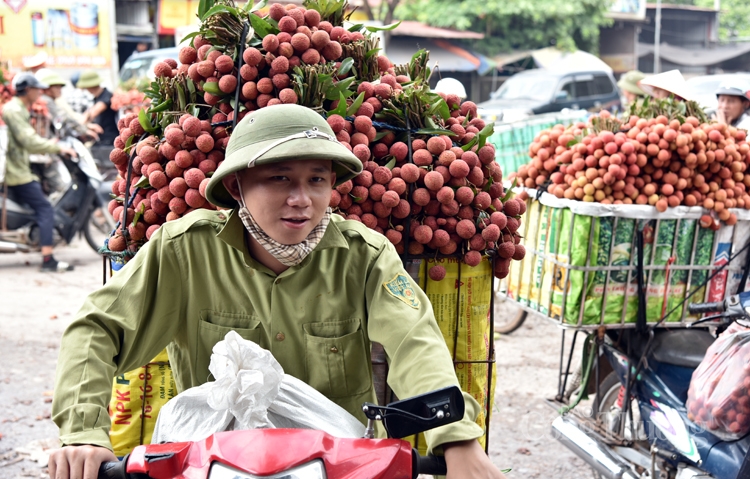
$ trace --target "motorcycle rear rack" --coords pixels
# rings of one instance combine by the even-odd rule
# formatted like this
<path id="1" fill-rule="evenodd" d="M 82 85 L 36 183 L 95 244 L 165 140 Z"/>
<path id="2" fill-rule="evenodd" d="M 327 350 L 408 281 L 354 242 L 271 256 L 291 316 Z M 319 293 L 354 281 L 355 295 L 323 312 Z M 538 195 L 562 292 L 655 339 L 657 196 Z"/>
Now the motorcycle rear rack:
<path id="1" fill-rule="evenodd" d="M 564 414 L 571 417 L 584 429 L 588 432 L 592 432 L 602 442 L 610 446 L 632 447 L 633 441 L 617 435 L 606 429 L 602 423 L 584 414 L 577 409 L 573 409 Z M 545 399 L 545 403 L 557 411 L 568 405 L 555 399 Z"/>

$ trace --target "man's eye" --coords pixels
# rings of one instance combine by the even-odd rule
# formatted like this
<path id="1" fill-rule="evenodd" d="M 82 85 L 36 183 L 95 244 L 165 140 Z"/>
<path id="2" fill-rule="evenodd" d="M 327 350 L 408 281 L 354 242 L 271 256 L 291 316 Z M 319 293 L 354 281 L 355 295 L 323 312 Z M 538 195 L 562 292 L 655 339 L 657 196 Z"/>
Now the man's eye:
<path id="1" fill-rule="evenodd" d="M 273 176 L 272 175 L 271 180 L 276 181 L 286 181 L 288 178 L 284 176 Z"/>
<path id="2" fill-rule="evenodd" d="M 319 177 L 315 177 L 311 179 L 312 182 L 317 183 L 324 182 L 325 180 L 325 178 Z"/>

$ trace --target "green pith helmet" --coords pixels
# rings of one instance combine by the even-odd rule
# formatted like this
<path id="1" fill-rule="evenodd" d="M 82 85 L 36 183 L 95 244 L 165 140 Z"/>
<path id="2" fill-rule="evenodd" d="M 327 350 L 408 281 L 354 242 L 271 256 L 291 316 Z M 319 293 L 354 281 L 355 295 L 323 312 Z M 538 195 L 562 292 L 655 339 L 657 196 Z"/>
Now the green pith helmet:
<path id="1" fill-rule="evenodd" d="M 43 75 L 40 76 L 38 71 L 36 75 L 41 82 L 50 86 L 57 86 L 55 85 L 65 86 L 67 81 L 58 74 L 50 71 L 46 71 Z"/>
<path id="2" fill-rule="evenodd" d="M 237 124 L 228 143 L 224 161 L 211 178 L 206 190 L 206 197 L 214 205 L 232 208 L 238 204 L 231 196 L 222 183 L 223 178 L 234 173 L 254 166 L 278 162 L 298 160 L 332 160 L 337 185 L 351 179 L 362 171 L 362 162 L 351 152 L 337 140 L 331 128 L 323 117 L 311 109 L 299 105 L 283 104 L 264 108 L 251 112 Z"/>
<path id="3" fill-rule="evenodd" d="M 97 87 L 101 85 L 102 80 L 98 73 L 94 71 L 87 71 L 82 73 L 78 81 L 75 86 L 82 89 L 89 88 Z"/>
<path id="4" fill-rule="evenodd" d="M 617 84 L 621 90 L 627 91 L 633 94 L 641 96 L 646 96 L 646 92 L 641 89 L 638 83 L 645 78 L 645 74 L 637 70 L 633 70 L 624 74 L 620 79 Z"/>

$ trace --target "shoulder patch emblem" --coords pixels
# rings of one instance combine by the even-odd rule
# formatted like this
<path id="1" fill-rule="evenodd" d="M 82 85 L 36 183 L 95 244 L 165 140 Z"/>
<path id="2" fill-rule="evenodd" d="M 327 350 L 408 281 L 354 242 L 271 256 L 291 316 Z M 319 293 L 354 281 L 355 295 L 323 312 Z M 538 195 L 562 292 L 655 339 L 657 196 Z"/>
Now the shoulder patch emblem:
<path id="1" fill-rule="evenodd" d="M 413 308 L 417 310 L 420 306 L 420 301 L 419 301 L 409 279 L 403 274 L 399 273 L 390 281 L 383 283 L 384 287 L 389 294 Z"/>

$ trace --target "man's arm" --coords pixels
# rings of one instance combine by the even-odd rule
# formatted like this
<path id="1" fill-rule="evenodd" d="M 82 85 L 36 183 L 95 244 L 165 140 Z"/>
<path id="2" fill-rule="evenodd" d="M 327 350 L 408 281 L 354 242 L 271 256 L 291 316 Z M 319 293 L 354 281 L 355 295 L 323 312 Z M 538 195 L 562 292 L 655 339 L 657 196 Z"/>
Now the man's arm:
<path id="1" fill-rule="evenodd" d="M 60 147 L 54 141 L 45 139 L 38 135 L 29 122 L 19 112 L 7 109 L 5 109 L 2 115 L 4 120 L 7 125 L 12 136 L 21 147 L 30 153 L 35 154 L 41 154 L 50 153 L 55 154 L 60 153 Z"/>
<path id="2" fill-rule="evenodd" d="M 171 340 L 181 326 L 183 296 L 180 266 L 175 257 L 174 246 L 164 228 L 160 228 L 147 245 L 121 270 L 116 273 L 105 286 L 90 295 L 63 336 L 58 362 L 53 409 L 53 419 L 60 428 L 60 439 L 63 445 L 88 444 L 111 448 L 109 437 L 110 419 L 107 408 L 111 393 L 112 380 L 116 375 L 143 365 L 159 353 Z"/>
<path id="3" fill-rule="evenodd" d="M 366 286 L 368 309 L 368 332 L 371 340 L 381 343 L 386 351 L 389 364 L 388 383 L 398 397 L 403 399 L 453 385 L 459 386 L 451 356 L 437 324 L 429 299 L 403 268 L 401 261 L 392 245 L 387 242 L 371 269 Z M 480 438 L 483 433 L 482 428 L 474 422 L 480 411 L 480 406 L 471 395 L 464 393 L 466 412 L 462 421 L 425 432 L 430 450 L 444 443 Z M 410 291 L 403 290 L 399 293 L 403 279 L 407 281 Z"/>
<path id="4" fill-rule="evenodd" d="M 424 292 L 411 280 L 393 246 L 388 241 L 370 270 L 366 288 L 368 307 L 368 330 L 370 339 L 383 345 L 388 357 L 389 366 L 388 383 L 399 398 L 406 398 L 445 387 L 458 384 L 450 354 L 434 317 L 432 306 Z M 447 468 L 447 479 L 505 479 L 503 475 L 485 454 L 477 439 L 483 435 L 483 429 L 475 423 L 481 407 L 474 398 L 464 392 L 465 414 L 461 421 L 425 432 L 430 452 L 439 446 L 444 451 Z M 401 282 L 402 278 L 407 279 L 408 284 Z M 409 292 L 401 286 L 410 287 Z"/>
<path id="5" fill-rule="evenodd" d="M 87 123 L 92 121 L 96 118 L 108 108 L 108 105 L 101 101 L 97 101 L 92 107 L 88 109 L 84 115 L 84 122 Z"/>

